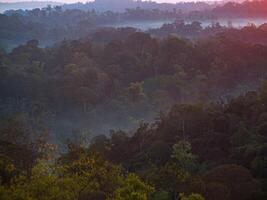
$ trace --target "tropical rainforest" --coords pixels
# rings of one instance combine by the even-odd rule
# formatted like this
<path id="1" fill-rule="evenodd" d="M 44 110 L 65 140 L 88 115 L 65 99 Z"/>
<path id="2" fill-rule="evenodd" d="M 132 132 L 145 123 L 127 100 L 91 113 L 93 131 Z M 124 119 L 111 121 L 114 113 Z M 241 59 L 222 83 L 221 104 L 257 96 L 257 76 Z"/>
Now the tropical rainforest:
<path id="1" fill-rule="evenodd" d="M 176 20 L 161 27 L 142 31 L 132 27 L 119 28 L 100 26 L 115 19 L 130 17 L 131 9 L 122 13 L 70 10 L 63 11 L 58 7 L 25 11 L 10 11 L 0 16 L 0 40 L 6 42 L 0 49 L 0 200 L 202 200 L 262 200 L 267 198 L 267 31 L 266 24 L 258 25 L 250 24 L 241 28 L 227 27 L 216 23 L 204 28 L 198 20 L 187 24 L 176 16 L 183 14 L 176 11 L 154 11 L 154 16 L 161 16 L 171 15 Z M 134 11 L 150 14 L 153 12 L 136 8 Z M 50 45 L 42 45 L 44 41 L 50 41 Z M 238 8 L 249 3 L 242 3 Z"/>

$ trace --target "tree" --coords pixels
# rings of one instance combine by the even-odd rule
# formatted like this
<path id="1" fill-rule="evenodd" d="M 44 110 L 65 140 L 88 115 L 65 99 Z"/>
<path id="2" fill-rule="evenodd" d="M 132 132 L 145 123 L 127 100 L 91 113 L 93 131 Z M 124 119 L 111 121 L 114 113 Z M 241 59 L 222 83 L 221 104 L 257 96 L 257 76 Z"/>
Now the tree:
<path id="1" fill-rule="evenodd" d="M 208 193 L 207 199 L 212 199 L 217 198 L 215 199 L 233 200 L 238 199 L 243 200 L 251 198 L 256 193 L 260 192 L 257 181 L 252 177 L 248 169 L 238 165 L 231 164 L 227 165 L 223 165 L 216 167 L 210 171 L 204 178 L 207 184 L 207 195 Z"/>
<path id="2" fill-rule="evenodd" d="M 150 170 L 151 170 L 149 178 L 150 182 L 154 184 L 156 188 L 159 188 L 163 190 L 168 192 L 173 199 L 178 199 L 178 195 L 180 192 L 184 192 L 186 190 L 186 186 L 188 183 L 189 178 L 190 180 L 190 174 L 184 170 L 174 162 L 169 162 L 164 165 L 165 166 L 150 168 Z"/>
<path id="3" fill-rule="evenodd" d="M 168 193 L 170 192 L 164 191 L 158 191 L 154 193 L 153 196 L 153 200 L 170 200 L 171 198 L 170 194 Z"/>
<path id="4" fill-rule="evenodd" d="M 153 187 L 150 186 L 142 182 L 137 176 L 133 174 L 129 174 L 125 180 L 124 181 L 122 186 L 115 191 L 115 193 L 114 200 L 148 200 L 148 196 L 154 191 Z"/>
<path id="5" fill-rule="evenodd" d="M 40 146 L 41 145 L 38 141 L 38 134 L 33 132 L 32 130 L 28 128 L 25 122 L 22 117 L 19 116 L 12 118 L 0 122 L 0 156 L 1 162 L 6 163 L 7 160 L 10 164 L 8 165 L 13 165 L 16 173 L 25 173 L 30 174 L 31 169 L 35 165 L 37 158 L 41 157 Z"/>
<path id="6" fill-rule="evenodd" d="M 0 158 L 0 185 L 4 185 L 9 184 L 11 180 L 14 176 L 16 173 L 16 169 L 14 165 L 8 157 L 1 155 Z"/>
<path id="7" fill-rule="evenodd" d="M 39 161 L 32 170 L 32 174 L 29 178 L 23 175 L 18 177 L 14 179 L 12 184 L 10 188 L 4 188 L 4 190 L 0 190 L 0 196 L 5 197 L 6 194 L 10 197 L 2 200 L 18 200 L 16 199 L 25 200 L 60 200 L 64 199 L 69 200 L 75 200 L 73 193 L 62 188 L 66 188 L 67 182 L 62 181 L 55 173 L 55 169 L 53 167 L 42 161 Z"/>
<path id="8" fill-rule="evenodd" d="M 188 171 L 192 171 L 196 166 L 195 160 L 196 162 L 196 156 L 191 153 L 191 144 L 187 141 L 179 141 L 179 142 L 173 145 L 173 149 L 172 158 L 179 163 L 177 164 L 179 165 L 184 169 Z"/>
<path id="9" fill-rule="evenodd" d="M 145 83 L 141 82 L 137 82 L 135 83 L 131 83 L 129 87 L 127 89 L 127 93 L 128 97 L 131 102 L 137 102 L 144 99 L 145 97 L 145 95 L 143 89 L 143 84 Z"/>
<path id="10" fill-rule="evenodd" d="M 186 196 L 182 193 L 180 193 L 179 196 L 181 200 L 205 200 L 205 199 L 202 195 L 193 193 L 188 196 Z"/>
<path id="11" fill-rule="evenodd" d="M 77 159 L 69 163 L 64 164 L 63 166 L 59 167 L 59 177 L 63 177 L 62 182 L 68 183 L 65 188 L 66 191 L 72 191 L 75 199 L 79 200 L 92 198 L 96 199 L 101 198 L 99 199 L 105 198 L 103 199 L 113 198 L 114 191 L 121 185 L 123 179 L 122 177 L 120 168 L 102 159 L 99 155 L 95 154 L 87 154 L 83 154 Z"/>

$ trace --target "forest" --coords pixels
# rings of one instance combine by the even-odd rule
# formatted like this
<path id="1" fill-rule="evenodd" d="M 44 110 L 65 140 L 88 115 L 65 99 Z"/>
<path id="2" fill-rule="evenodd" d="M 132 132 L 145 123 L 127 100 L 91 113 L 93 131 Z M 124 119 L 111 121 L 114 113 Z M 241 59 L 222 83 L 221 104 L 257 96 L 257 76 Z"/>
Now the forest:
<path id="1" fill-rule="evenodd" d="M 226 18 L 230 19 L 237 18 L 259 18 L 263 17 L 264 18 L 267 16 L 266 11 L 267 0 L 245 0 L 243 1 L 227 1 L 224 3 L 214 6 L 212 6 L 206 9 L 198 10 L 193 10 L 187 13 L 188 17 L 195 18 L 195 19 L 204 18 L 212 18 L 216 19 L 221 18 Z"/>
<path id="2" fill-rule="evenodd" d="M 137 32 L 133 29 L 116 29 L 113 34 L 104 31 L 95 35 L 94 41 L 82 40 L 64 41 L 51 48 L 39 48 L 37 40 L 32 40 L 8 53 L 1 52 L 1 121 L 1 179 L 3 196 L 14 195 L 13 199 L 22 198 L 40 199 L 40 194 L 48 194 L 43 199 L 110 199 L 177 199 L 179 195 L 184 199 L 218 199 L 218 195 L 223 199 L 263 199 L 266 189 L 266 160 L 265 105 L 267 89 L 265 68 L 266 64 L 267 48 L 264 44 L 245 43 L 227 38 L 220 35 L 193 43 L 173 36 L 156 40 L 147 33 Z M 139 122 L 136 131 L 129 133 L 119 129 L 111 131 L 109 136 L 105 136 L 105 132 L 97 136 L 91 135 L 83 129 L 69 131 L 69 137 L 62 138 L 60 149 L 55 149 L 58 145 L 49 139 L 49 131 L 57 130 L 62 126 L 72 123 L 76 126 L 75 117 L 81 122 L 106 125 L 112 121 L 113 127 L 122 127 L 135 121 Z M 67 123 L 54 128 L 51 118 L 57 122 L 62 118 L 69 118 Z M 149 122 L 145 122 L 147 116 L 159 116 Z M 122 195 L 133 195 L 128 198 Z M 259 90 L 255 91 L 261 83 Z"/>
<path id="3" fill-rule="evenodd" d="M 202 8 L 202 6 L 198 7 L 198 3 L 189 3 L 181 4 L 182 8 L 176 7 L 169 9 L 164 9 L 164 3 L 158 8 L 151 9 L 145 6 L 141 7 L 134 7 L 128 8 L 121 12 L 112 10 L 100 11 L 96 9 L 85 9 L 88 4 L 77 4 L 77 8 L 72 4 L 68 4 L 61 6 L 54 6 L 48 5 L 43 8 L 37 8 L 30 10 L 24 10 L 20 9 L 14 10 L 8 10 L 0 15 L 0 47 L 5 49 L 6 51 L 10 51 L 17 46 L 33 39 L 37 39 L 42 47 L 52 47 L 55 43 L 59 43 L 63 40 L 75 40 L 92 36 L 96 32 L 100 29 L 113 28 L 121 24 L 128 24 L 127 27 L 132 27 L 131 24 L 135 22 L 141 24 L 145 22 L 163 22 L 160 26 L 155 28 L 144 30 L 137 30 L 147 32 L 158 37 L 167 36 L 171 33 L 174 33 L 181 37 L 190 38 L 188 39 L 211 36 L 226 31 L 230 28 L 239 31 L 239 27 L 233 27 L 232 21 L 249 18 L 257 20 L 267 18 L 265 10 L 267 1 L 247 1 L 243 3 L 231 3 L 231 2 L 216 6 L 214 5 Z M 246 26 L 250 27 L 254 25 L 254 29 L 265 27 L 263 23 L 255 25 L 248 22 Z M 260 33 L 260 40 L 265 40 L 265 34 Z M 227 25 L 220 24 L 221 20 L 228 20 Z M 253 39 L 258 39 L 253 33 L 249 33 Z M 113 2 L 116 7 L 120 0 Z M 205 21 L 209 21 L 209 24 L 205 24 Z M 232 36 L 236 37 L 234 32 Z M 189 12 L 187 7 L 190 7 Z"/>
<path id="4" fill-rule="evenodd" d="M 61 6 L 47 7 L 42 9 L 9 11 L 0 15 L 0 42 L 6 41 L 0 47 L 0 200 L 198 200 L 267 200 L 267 26 L 251 24 L 238 28 L 215 23 L 205 27 L 198 20 L 187 23 L 179 16 L 184 14 L 176 10 L 168 11 L 151 11 L 140 8 L 127 9 L 124 13 L 100 12 L 93 10 L 62 10 Z M 171 17 L 173 21 L 162 26 L 144 31 L 131 27 L 103 26 L 118 20 L 134 19 L 143 20 L 148 16 L 154 18 Z M 238 4 L 244 6 L 250 2 Z M 50 45 L 43 45 L 48 41 Z"/>

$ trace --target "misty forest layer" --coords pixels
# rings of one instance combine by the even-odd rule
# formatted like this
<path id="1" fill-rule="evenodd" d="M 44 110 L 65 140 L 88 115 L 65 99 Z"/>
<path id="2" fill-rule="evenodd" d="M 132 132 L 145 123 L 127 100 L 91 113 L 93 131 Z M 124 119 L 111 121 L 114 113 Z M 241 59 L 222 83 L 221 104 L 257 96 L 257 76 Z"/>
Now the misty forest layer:
<path id="1" fill-rule="evenodd" d="M 215 21 L 206 27 L 201 23 L 203 19 L 261 17 L 266 17 L 266 1 L 248 1 L 241 3 L 210 4 L 202 3 L 166 4 L 126 1 L 119 10 L 98 10 L 91 7 L 116 1 L 99 0 L 92 3 L 49 6 L 30 10 L 9 10 L 0 15 L 0 200 L 208 200 L 262 200 L 267 198 L 267 27 L 265 23 L 259 25 L 251 24 L 241 27 L 233 27 L 230 21 L 227 26 Z M 170 20 L 161 26 L 143 31 L 133 27 L 116 28 L 115 23 L 136 21 L 143 22 L 147 20 Z M 133 5 L 125 10 L 123 6 Z"/>

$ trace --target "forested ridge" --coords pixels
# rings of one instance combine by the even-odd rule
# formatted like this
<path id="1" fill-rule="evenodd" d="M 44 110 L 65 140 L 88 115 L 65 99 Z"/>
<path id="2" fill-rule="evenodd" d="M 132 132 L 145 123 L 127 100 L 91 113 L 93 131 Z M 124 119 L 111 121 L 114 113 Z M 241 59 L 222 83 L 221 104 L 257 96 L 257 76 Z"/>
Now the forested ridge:
<path id="1" fill-rule="evenodd" d="M 39 48 L 37 40 L 32 40 L 14 49 L 9 53 L 1 52 L 1 111 L 2 119 L 0 127 L 1 139 L 1 190 L 0 194 L 2 199 L 117 199 L 179 199 L 232 199 L 264 199 L 266 195 L 266 94 L 265 71 L 267 49 L 265 45 L 239 41 L 219 35 L 195 42 L 171 36 L 160 39 L 130 28 L 113 30 L 113 33 L 102 31 L 92 39 L 64 41 L 51 48 Z M 66 115 L 70 117 L 88 118 L 94 123 L 98 123 L 99 118 L 106 118 L 100 124 L 116 118 L 115 125 L 135 119 L 139 125 L 132 134 L 116 129 L 107 134 L 93 136 L 78 130 L 61 139 L 60 146 L 49 138 L 50 127 L 48 122 L 50 118 L 59 118 Z M 157 117 L 150 123 L 140 121 L 148 112 Z"/>
<path id="2" fill-rule="evenodd" d="M 134 121 L 139 118 L 148 119 L 156 113 L 169 108 L 174 102 L 183 102 L 225 100 L 249 90 L 257 87 L 261 80 L 265 80 L 266 52 L 266 45 L 252 44 L 226 38 L 219 35 L 215 37 L 194 42 L 171 36 L 160 39 L 152 37 L 146 33 L 138 32 L 130 28 L 126 28 L 113 31 L 100 31 L 96 33 L 93 40 L 82 40 L 64 41 L 51 48 L 38 48 L 38 41 L 32 40 L 14 49 L 9 53 L 1 52 L 1 91 L 2 107 L 1 112 L 5 115 L 11 115 L 17 112 L 25 112 L 36 113 L 32 110 L 38 109 L 47 114 L 66 115 L 66 113 L 79 118 L 83 118 L 76 115 L 78 113 L 90 118 L 98 117 L 98 120 L 105 122 L 105 118 L 111 118 L 117 126 L 122 121 Z"/>
<path id="3" fill-rule="evenodd" d="M 164 25 L 158 30 L 145 30 L 158 36 L 166 35 L 173 33 L 183 37 L 190 38 L 203 37 L 217 34 L 229 28 L 233 28 L 231 21 L 244 19 L 248 18 L 253 19 L 264 19 L 265 15 L 265 1 L 246 1 L 243 3 L 232 3 L 232 2 L 216 5 L 209 5 L 205 3 L 203 8 L 197 8 L 203 3 L 181 3 L 186 7 L 191 7 L 189 12 L 186 8 L 182 9 L 175 8 L 171 9 L 164 9 L 166 5 L 162 3 L 163 8 L 151 9 L 144 7 L 135 7 L 127 8 L 120 12 L 113 10 L 108 10 L 102 11 L 86 8 L 79 8 L 90 4 L 87 4 L 74 4 L 72 9 L 65 7 L 73 5 L 57 6 L 46 5 L 47 7 L 28 10 L 19 9 L 15 10 L 8 10 L 0 15 L 0 47 L 9 51 L 31 39 L 37 39 L 42 47 L 53 46 L 54 43 L 60 42 L 65 39 L 70 40 L 84 38 L 93 35 L 99 28 L 119 26 L 125 26 L 125 24 L 129 26 L 133 23 L 137 23 L 141 24 L 145 22 L 160 22 Z M 219 24 L 220 20 L 229 20 L 228 27 Z M 116 6 L 119 2 L 106 1 L 107 4 Z M 209 25 L 202 25 L 201 22 L 209 21 Z M 184 22 L 184 24 L 175 22 Z M 238 30 L 239 26 L 234 28 Z M 142 2 L 145 4 L 150 2 Z M 207 7 L 205 10 L 205 4 Z"/>
<path id="4" fill-rule="evenodd" d="M 267 87 L 265 82 L 258 91 L 249 92 L 233 99 L 227 103 L 193 104 L 178 104 L 172 107 L 168 115 L 161 115 L 152 124 L 142 123 L 132 136 L 123 131 L 111 131 L 110 136 L 98 135 L 88 142 L 85 135 L 76 134 L 64 141 L 65 150 L 62 154 L 58 152 L 56 146 L 46 141 L 46 133 L 42 132 L 37 138 L 36 133 L 26 127 L 21 118 L 15 118 L 1 121 L 1 160 L 0 165 L 1 185 L 0 193 L 1 199 L 13 200 L 18 199 L 89 199 L 179 199 L 205 199 L 266 199 L 266 109 Z"/>
<path id="5" fill-rule="evenodd" d="M 187 23 L 178 17 L 184 14 L 176 10 L 168 11 L 136 9 L 128 9 L 123 13 L 70 10 L 49 6 L 43 9 L 9 11 L 0 16 L 0 42 L 6 41 L 8 46 L 0 45 L 0 200 L 198 200 L 262 200 L 267 198 L 267 39 L 267 31 L 266 24 L 259 25 L 249 24 L 241 28 L 236 28 L 215 23 L 204 27 L 197 21 Z M 162 27 L 142 31 L 131 27 L 119 28 L 100 26 L 120 20 L 136 19 L 141 20 L 148 19 L 177 19 L 172 23 L 166 23 Z M 264 2 L 246 2 L 241 4 L 227 4 L 214 9 L 225 9 L 233 5 L 239 9 L 249 4 L 257 5 Z M 42 45 L 49 40 L 50 45 Z M 195 12 L 195 17 L 201 12 Z M 211 12 L 205 12 L 208 17 Z"/>
<path id="6" fill-rule="evenodd" d="M 267 1 L 265 0 L 247 0 L 243 1 L 227 1 L 220 4 L 209 9 L 197 11 L 188 12 L 187 17 L 196 18 L 211 18 L 215 19 L 222 18 L 226 18 L 230 19 L 237 18 L 241 19 L 246 18 L 257 18 L 266 17 L 266 9 Z"/>

